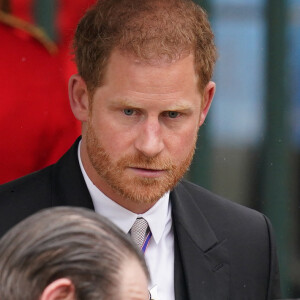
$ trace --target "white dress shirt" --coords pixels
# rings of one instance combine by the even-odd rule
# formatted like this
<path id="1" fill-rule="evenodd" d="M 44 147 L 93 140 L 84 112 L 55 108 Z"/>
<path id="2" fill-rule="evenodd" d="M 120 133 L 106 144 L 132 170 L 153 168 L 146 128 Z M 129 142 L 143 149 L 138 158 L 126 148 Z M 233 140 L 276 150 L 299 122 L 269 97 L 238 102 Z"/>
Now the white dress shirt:
<path id="1" fill-rule="evenodd" d="M 121 206 L 109 198 L 98 189 L 89 178 L 83 166 L 80 156 L 80 142 L 78 149 L 78 158 L 81 170 L 92 199 L 96 212 L 108 218 L 116 225 L 127 234 L 131 228 L 137 217 L 143 217 L 148 223 L 152 233 L 152 237 L 145 252 L 145 258 L 150 272 L 151 280 L 149 284 L 149 288 L 155 300 L 175 300 L 174 285 L 174 236 L 172 224 L 171 209 L 171 204 L 169 200 L 169 192 L 164 195 L 153 207 L 143 214 L 137 214 L 130 211 Z"/>

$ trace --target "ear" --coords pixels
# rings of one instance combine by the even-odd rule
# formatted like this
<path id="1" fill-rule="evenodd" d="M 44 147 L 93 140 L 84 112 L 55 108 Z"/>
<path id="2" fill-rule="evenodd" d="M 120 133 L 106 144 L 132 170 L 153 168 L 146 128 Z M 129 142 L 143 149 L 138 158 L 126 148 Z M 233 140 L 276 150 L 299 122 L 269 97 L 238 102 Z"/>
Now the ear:
<path id="1" fill-rule="evenodd" d="M 70 279 L 66 278 L 62 278 L 56 280 L 48 285 L 43 292 L 39 300 L 74 300 L 75 298 L 75 288 L 73 284 Z"/>
<path id="2" fill-rule="evenodd" d="M 77 75 L 72 75 L 69 81 L 69 98 L 72 111 L 74 115 L 79 121 L 84 122 L 87 120 L 89 111 L 89 96 L 86 84 L 84 80 L 80 76 L 76 74 Z"/>
<path id="3" fill-rule="evenodd" d="M 203 124 L 205 120 L 209 110 L 215 93 L 216 85 L 214 82 L 210 81 L 206 86 L 204 89 L 202 102 L 201 107 L 201 112 L 199 122 L 199 128 Z"/>

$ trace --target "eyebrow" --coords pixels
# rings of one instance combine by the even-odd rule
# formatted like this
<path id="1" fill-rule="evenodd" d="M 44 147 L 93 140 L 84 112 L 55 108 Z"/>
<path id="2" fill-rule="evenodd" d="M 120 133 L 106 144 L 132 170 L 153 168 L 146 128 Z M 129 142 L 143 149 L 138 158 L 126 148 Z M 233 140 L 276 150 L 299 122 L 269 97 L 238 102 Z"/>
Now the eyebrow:
<path id="1" fill-rule="evenodd" d="M 110 101 L 112 106 L 116 107 L 121 106 L 138 109 L 143 109 L 143 107 L 135 102 L 125 98 L 123 99 L 115 99 Z M 189 103 L 187 103 L 183 100 L 179 103 L 172 104 L 165 110 L 168 111 L 187 111 L 193 108 L 192 107 Z"/>

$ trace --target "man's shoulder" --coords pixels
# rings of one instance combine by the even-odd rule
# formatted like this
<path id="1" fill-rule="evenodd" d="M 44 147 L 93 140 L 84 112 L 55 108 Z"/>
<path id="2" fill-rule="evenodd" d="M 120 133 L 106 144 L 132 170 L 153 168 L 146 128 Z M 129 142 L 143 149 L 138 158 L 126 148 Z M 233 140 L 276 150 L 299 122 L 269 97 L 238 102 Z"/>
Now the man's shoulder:
<path id="1" fill-rule="evenodd" d="M 266 223 L 266 217 L 261 213 L 253 209 L 232 201 L 227 199 L 212 192 L 200 186 L 186 180 L 181 180 L 177 187 L 179 189 L 183 189 L 191 198 L 193 202 L 206 217 L 213 221 L 217 223 L 228 224 L 251 224 L 251 223 L 259 225 L 259 223 L 264 224 Z"/>
<path id="2" fill-rule="evenodd" d="M 207 190 L 188 181 L 182 180 L 176 187 L 173 192 L 171 200 L 172 204 L 175 227 L 178 235 L 178 241 L 185 245 L 190 244 L 184 248 L 188 248 L 197 245 L 200 250 L 199 255 L 204 252 L 206 258 L 212 259 L 213 256 L 218 261 L 223 257 L 224 259 L 222 264 L 230 266 L 230 273 L 232 288 L 231 294 L 234 299 L 239 299 L 244 295 L 252 295 L 250 299 L 271 298 L 279 298 L 280 292 L 279 293 L 278 269 L 276 255 L 276 247 L 272 227 L 267 217 L 259 212 L 219 196 Z M 239 288 L 241 280 L 247 283 L 247 290 Z M 260 289 L 257 289 L 257 282 L 252 278 L 260 278 Z M 273 296 L 266 297 L 267 293 Z M 187 256 L 191 260 L 189 252 Z"/>
<path id="3" fill-rule="evenodd" d="M 17 223 L 32 214 L 40 210 L 51 206 L 51 175 L 53 166 L 49 166 L 49 167 L 7 183 L 0 186 L 0 236 Z"/>
<path id="4" fill-rule="evenodd" d="M 49 184 L 51 175 L 51 171 L 53 167 L 53 165 L 50 166 L 35 172 L 19 178 L 4 184 L 0 185 L 0 199 L 5 195 L 14 195 L 14 193 L 22 193 L 24 192 L 40 190 L 40 188 L 47 186 Z M 2 202 L 1 200 L 0 203 Z"/>
<path id="5" fill-rule="evenodd" d="M 62 156 L 58 162 L 41 170 L 0 186 L 0 236 L 10 228 L 23 219 L 37 212 L 42 209 L 54 206 L 81 206 L 89 208 L 94 208 L 91 199 L 79 166 L 77 155 L 79 138 L 68 151 Z"/>

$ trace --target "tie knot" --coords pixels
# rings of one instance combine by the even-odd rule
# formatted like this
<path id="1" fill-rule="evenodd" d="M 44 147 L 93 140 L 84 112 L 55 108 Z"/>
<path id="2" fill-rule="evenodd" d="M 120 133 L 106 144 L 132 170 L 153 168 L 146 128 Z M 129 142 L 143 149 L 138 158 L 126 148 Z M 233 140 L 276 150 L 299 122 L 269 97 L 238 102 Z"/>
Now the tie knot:
<path id="1" fill-rule="evenodd" d="M 131 236 L 135 243 L 141 248 L 142 248 L 146 235 L 148 228 L 149 227 L 147 221 L 143 218 L 137 218 L 132 227 L 130 231 Z"/>

